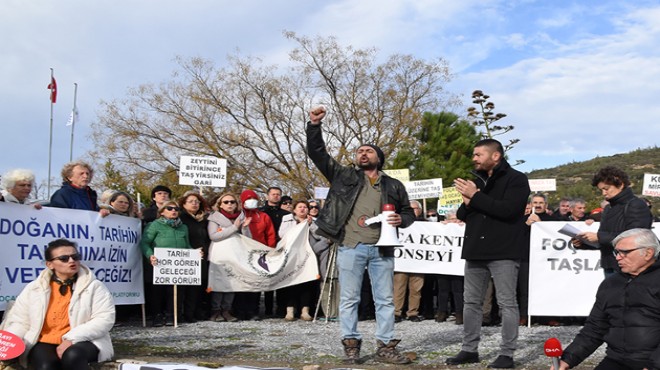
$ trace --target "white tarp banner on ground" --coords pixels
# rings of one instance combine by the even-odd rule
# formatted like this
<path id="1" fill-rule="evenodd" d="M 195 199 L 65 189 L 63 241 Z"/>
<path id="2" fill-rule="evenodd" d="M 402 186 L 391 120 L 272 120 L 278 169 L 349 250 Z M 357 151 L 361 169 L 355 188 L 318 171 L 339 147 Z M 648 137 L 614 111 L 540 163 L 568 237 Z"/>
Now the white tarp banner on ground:
<path id="1" fill-rule="evenodd" d="M 303 222 L 290 229 L 279 242 L 276 248 L 270 248 L 250 238 L 237 234 L 225 240 L 212 243 L 209 254 L 210 265 L 209 272 L 209 286 L 212 291 L 225 292 L 232 292 L 249 291 L 254 292 L 269 291 L 313 280 L 318 279 L 318 269 L 316 257 L 309 244 L 308 236 L 309 230 L 308 224 Z"/>
<path id="2" fill-rule="evenodd" d="M 404 246 L 395 248 L 395 272 L 410 272 L 464 276 L 464 262 L 461 258 L 465 226 L 463 224 L 417 221 L 407 228 L 398 230 L 399 234 L 399 240 Z"/>
<path id="3" fill-rule="evenodd" d="M 34 280 L 45 267 L 44 260 L 44 252 L 48 243 L 56 239 L 62 238 L 77 242 L 79 251 L 82 256 L 82 262 L 94 272 L 98 280 L 102 281 L 112 293 L 116 304 L 144 304 L 142 258 L 138 245 L 141 235 L 141 223 L 139 219 L 114 215 L 101 217 L 98 212 L 44 207 L 40 210 L 24 205 L 0 202 L 0 245 L 3 250 L 0 262 L 0 310 L 4 310 L 8 301 L 14 299 L 28 283 Z"/>
<path id="4" fill-rule="evenodd" d="M 125 363 L 120 365 L 119 369 L 122 370 L 208 370 L 208 367 L 201 367 L 192 365 L 184 364 L 161 364 L 157 363 L 149 364 L 129 364 Z M 240 366 L 223 366 L 222 369 L 227 370 L 293 370 L 292 368 L 276 367 L 267 367 L 269 368 L 256 367 L 246 366 L 248 367 Z"/>

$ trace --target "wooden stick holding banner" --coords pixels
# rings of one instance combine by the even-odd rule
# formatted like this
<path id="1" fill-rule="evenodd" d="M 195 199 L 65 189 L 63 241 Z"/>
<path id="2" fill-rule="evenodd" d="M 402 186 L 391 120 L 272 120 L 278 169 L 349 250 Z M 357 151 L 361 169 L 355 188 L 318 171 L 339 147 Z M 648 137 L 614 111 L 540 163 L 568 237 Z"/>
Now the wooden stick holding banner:
<path id="1" fill-rule="evenodd" d="M 201 269 L 202 253 L 200 249 L 154 248 L 154 254 L 157 259 L 157 263 L 154 267 L 153 282 L 154 285 L 173 285 L 174 315 L 174 328 L 178 327 L 178 303 L 177 305 L 178 293 L 177 285 L 201 285 Z"/>

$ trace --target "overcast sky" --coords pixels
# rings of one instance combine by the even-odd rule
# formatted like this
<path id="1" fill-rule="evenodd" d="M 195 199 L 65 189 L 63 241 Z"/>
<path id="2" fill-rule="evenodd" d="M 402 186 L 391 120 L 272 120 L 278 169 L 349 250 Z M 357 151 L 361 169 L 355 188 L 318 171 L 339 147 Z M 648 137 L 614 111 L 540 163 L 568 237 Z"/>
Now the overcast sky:
<path id="1" fill-rule="evenodd" d="M 34 169 L 39 182 L 47 177 L 50 109 L 49 94 L 50 68 L 54 68 L 59 90 L 54 112 L 52 175 L 59 179 L 59 171 L 69 157 L 70 128 L 65 126 L 73 104 L 73 82 L 78 83 L 79 121 L 77 125 L 74 158 L 82 158 L 91 147 L 89 126 L 96 118 L 101 100 L 122 99 L 130 87 L 167 81 L 177 66 L 173 58 L 199 56 L 223 64 L 227 55 L 239 50 L 242 54 L 260 57 L 269 63 L 287 64 L 287 52 L 296 46 L 281 35 L 284 29 L 308 36 L 336 36 L 342 45 L 378 48 L 382 57 L 395 53 L 412 54 L 420 58 L 445 57 L 455 76 L 448 90 L 463 97 L 464 109 L 471 105 L 470 93 L 477 88 L 489 94 L 500 112 L 509 114 L 502 123 L 515 125 L 515 130 L 501 141 L 516 137 L 521 140 L 509 157 L 528 161 L 518 169 L 528 171 L 657 145 L 660 134 L 660 46 L 660 1 L 639 0 L 566 1 L 562 0 L 437 0 L 388 1 L 362 0 L 321 1 L 305 0 L 268 1 L 172 0 L 57 0 L 4 0 L 0 2 L 0 103 L 2 142 L 0 146 L 0 174 L 12 168 Z"/>

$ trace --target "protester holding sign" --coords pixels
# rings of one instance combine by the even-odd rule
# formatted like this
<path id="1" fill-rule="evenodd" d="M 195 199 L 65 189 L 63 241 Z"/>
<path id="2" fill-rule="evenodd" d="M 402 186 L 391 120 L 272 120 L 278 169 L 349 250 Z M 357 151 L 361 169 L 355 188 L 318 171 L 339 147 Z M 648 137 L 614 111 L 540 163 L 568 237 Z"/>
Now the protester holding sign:
<path id="1" fill-rule="evenodd" d="M 218 197 L 215 206 L 218 210 L 209 216 L 207 228 L 209 237 L 212 242 L 217 242 L 228 238 L 237 234 L 246 234 L 250 219 L 246 219 L 245 215 L 241 211 L 240 205 L 235 194 L 230 192 L 226 192 Z M 211 291 L 211 321 L 223 321 L 234 322 L 238 319 L 233 316 L 231 312 L 234 299 L 234 292 L 227 292 Z M 209 270 L 219 268 L 216 264 L 210 263 Z"/>
<path id="2" fill-rule="evenodd" d="M 32 171 L 23 169 L 13 169 L 2 175 L 2 186 L 4 189 L 0 197 L 0 201 L 3 201 L 22 204 L 29 204 L 28 198 L 33 188 L 35 181 L 35 177 Z M 33 206 L 37 209 L 41 208 L 41 203 L 34 203 Z"/>
<path id="3" fill-rule="evenodd" d="M 88 186 L 93 177 L 94 172 L 90 165 L 85 162 L 79 161 L 67 163 L 61 171 L 63 181 L 62 187 L 55 192 L 51 197 L 49 206 L 53 207 L 85 210 L 98 211 L 99 209 L 97 202 L 97 192 Z M 110 212 L 105 211 L 104 216 Z"/>
<path id="4" fill-rule="evenodd" d="M 572 241 L 575 247 L 580 249 L 584 244 L 581 239 L 600 245 L 601 265 L 606 276 L 612 275 L 619 270 L 617 262 L 612 253 L 613 249 L 612 242 L 617 235 L 624 231 L 636 228 L 650 229 L 653 221 L 652 214 L 644 201 L 633 194 L 628 175 L 621 169 L 609 165 L 599 170 L 592 179 L 592 185 L 598 188 L 609 203 L 603 211 L 598 233 L 586 232 L 579 234 Z"/>
<path id="5" fill-rule="evenodd" d="M 18 336 L 25 342 L 26 350 L 20 358 L 21 366 L 36 369 L 90 369 L 88 363 L 109 360 L 113 355 L 113 349 L 109 333 L 115 321 L 115 308 L 111 293 L 94 275 L 88 268 L 80 263 L 81 258 L 75 242 L 59 239 L 49 243 L 44 253 L 46 269 L 19 294 L 14 304 L 6 313 L 2 329 Z"/>
<path id="6" fill-rule="evenodd" d="M 180 210 L 176 201 L 166 201 L 158 210 L 159 217 L 153 222 L 148 225 L 145 230 L 140 243 L 140 247 L 144 254 L 149 260 L 152 266 L 158 266 L 158 261 L 154 253 L 154 248 L 172 248 L 187 249 L 191 248 L 189 242 L 188 227 L 179 219 Z M 150 292 L 150 298 L 152 318 L 154 327 L 159 327 L 168 324 L 172 324 L 174 303 L 173 298 L 173 286 L 169 285 L 158 285 L 154 284 Z M 186 296 L 185 289 L 194 289 L 197 287 L 182 287 L 179 291 L 181 295 Z"/>

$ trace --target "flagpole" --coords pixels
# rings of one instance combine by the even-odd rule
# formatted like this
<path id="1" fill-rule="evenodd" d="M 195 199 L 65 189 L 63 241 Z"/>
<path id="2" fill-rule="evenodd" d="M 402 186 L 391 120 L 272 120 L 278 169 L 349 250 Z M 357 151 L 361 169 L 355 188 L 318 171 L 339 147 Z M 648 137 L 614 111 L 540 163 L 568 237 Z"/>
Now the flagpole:
<path id="1" fill-rule="evenodd" d="M 50 200 L 51 190 L 51 174 L 52 152 L 53 128 L 53 113 L 54 103 L 52 97 L 53 92 L 53 88 L 51 86 L 50 109 L 50 129 L 49 144 L 48 165 L 48 169 L 47 192 L 47 196 Z M 50 68 L 51 72 L 51 84 L 54 78 L 54 72 L 53 68 Z"/>
<path id="2" fill-rule="evenodd" d="M 71 125 L 70 151 L 70 155 L 69 162 L 73 161 L 73 150 L 74 136 L 74 132 L 77 115 L 77 108 L 76 104 L 77 96 L 77 87 L 78 89 L 77 83 L 74 83 L 74 98 L 72 114 Z"/>

